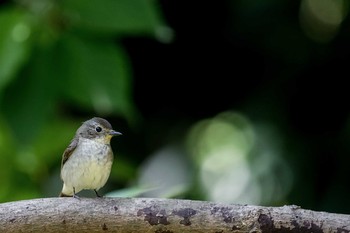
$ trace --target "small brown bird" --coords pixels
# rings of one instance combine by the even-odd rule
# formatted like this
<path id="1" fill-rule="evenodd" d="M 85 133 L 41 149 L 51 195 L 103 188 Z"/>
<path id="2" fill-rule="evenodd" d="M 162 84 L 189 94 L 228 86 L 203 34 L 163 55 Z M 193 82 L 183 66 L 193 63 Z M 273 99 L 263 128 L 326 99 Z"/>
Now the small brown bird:
<path id="1" fill-rule="evenodd" d="M 62 156 L 61 171 L 61 178 L 64 182 L 60 197 L 77 197 L 76 194 L 77 193 L 84 189 L 94 190 L 97 196 L 100 197 L 97 191 L 105 185 L 110 174 L 113 161 L 113 152 L 109 142 L 113 136 L 121 135 L 121 133 L 113 130 L 111 125 L 106 119 L 95 117 L 84 122 L 77 131 L 73 139 L 70 144 L 64 152 Z"/>

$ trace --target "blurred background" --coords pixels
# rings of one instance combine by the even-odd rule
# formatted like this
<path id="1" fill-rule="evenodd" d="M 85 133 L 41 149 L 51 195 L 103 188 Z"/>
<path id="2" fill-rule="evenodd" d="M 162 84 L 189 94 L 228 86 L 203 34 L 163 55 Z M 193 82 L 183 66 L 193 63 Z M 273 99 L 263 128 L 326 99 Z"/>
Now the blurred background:
<path id="1" fill-rule="evenodd" d="M 115 129 L 123 133 L 122 137 L 113 138 L 112 145 L 116 156 L 110 179 L 100 193 L 109 196 L 127 196 L 181 198 L 233 203 L 275 206 L 294 204 L 308 209 L 350 214 L 350 121 L 348 73 L 350 50 L 349 2 L 344 0 L 257 1 L 246 0 L 202 1 L 156 0 L 104 0 L 94 1 L 72 0 L 18 0 L 14 1 L 0 1 L 0 202 L 43 197 L 53 197 L 59 194 L 62 184 L 59 175 L 62 154 L 82 122 L 94 116 L 104 117 L 110 121 Z M 80 195 L 92 196 L 93 192 L 87 192 Z"/>

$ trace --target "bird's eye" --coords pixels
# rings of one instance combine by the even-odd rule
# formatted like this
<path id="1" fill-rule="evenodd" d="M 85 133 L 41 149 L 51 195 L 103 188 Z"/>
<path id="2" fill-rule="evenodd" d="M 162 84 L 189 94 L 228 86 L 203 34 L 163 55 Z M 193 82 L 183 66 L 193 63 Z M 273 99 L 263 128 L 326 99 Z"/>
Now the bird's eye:
<path id="1" fill-rule="evenodd" d="M 102 130 L 102 128 L 98 126 L 98 127 L 95 128 L 96 132 L 101 132 Z"/>

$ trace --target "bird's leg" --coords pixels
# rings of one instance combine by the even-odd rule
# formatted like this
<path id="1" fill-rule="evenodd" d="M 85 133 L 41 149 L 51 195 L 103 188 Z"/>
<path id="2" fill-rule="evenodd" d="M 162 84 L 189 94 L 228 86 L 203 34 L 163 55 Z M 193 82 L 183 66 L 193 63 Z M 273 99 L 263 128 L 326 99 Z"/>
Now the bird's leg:
<path id="1" fill-rule="evenodd" d="M 94 191 L 97 197 L 101 198 L 102 196 L 99 195 L 96 189 L 94 189 Z"/>
<path id="2" fill-rule="evenodd" d="M 75 198 L 79 199 L 79 195 L 78 197 L 75 192 L 75 187 L 73 187 L 73 198 Z"/>

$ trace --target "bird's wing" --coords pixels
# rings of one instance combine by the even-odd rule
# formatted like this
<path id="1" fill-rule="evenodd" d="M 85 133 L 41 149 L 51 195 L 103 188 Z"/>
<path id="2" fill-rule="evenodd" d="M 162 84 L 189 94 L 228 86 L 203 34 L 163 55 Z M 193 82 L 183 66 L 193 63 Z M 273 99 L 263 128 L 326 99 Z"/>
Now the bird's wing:
<path id="1" fill-rule="evenodd" d="M 79 139 L 77 138 L 79 137 L 74 137 L 70 144 L 64 152 L 62 156 L 62 158 L 61 169 L 72 154 L 76 147 L 77 147 Z"/>

